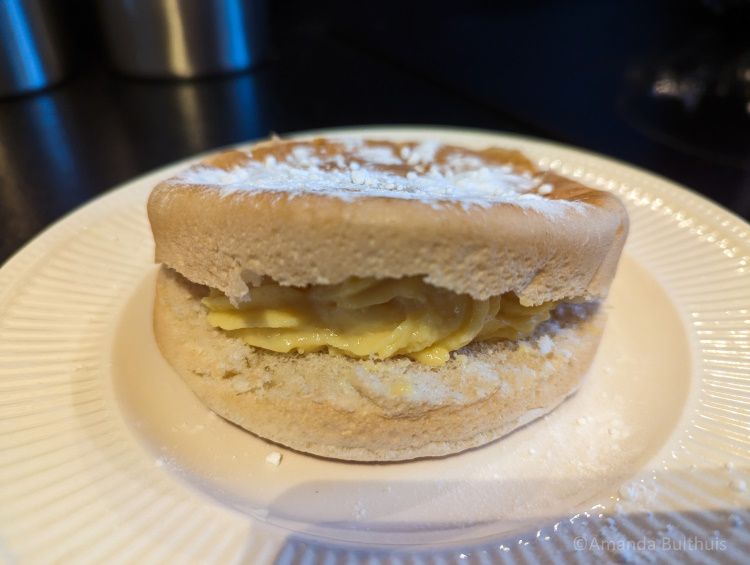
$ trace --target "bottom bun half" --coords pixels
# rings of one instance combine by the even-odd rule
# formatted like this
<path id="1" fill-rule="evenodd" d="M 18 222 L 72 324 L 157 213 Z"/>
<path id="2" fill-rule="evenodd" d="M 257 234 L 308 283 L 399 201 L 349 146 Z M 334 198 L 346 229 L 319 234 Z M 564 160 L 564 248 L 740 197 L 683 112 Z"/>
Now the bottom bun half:
<path id="1" fill-rule="evenodd" d="M 155 337 L 163 355 L 193 391 L 213 412 L 261 437 L 300 451 L 337 459 L 364 461 L 393 461 L 451 454 L 488 443 L 549 412 L 578 388 L 596 352 L 604 322 L 603 310 L 595 306 L 558 307 L 552 320 L 541 325 L 532 337 L 516 342 L 474 343 L 454 353 L 444 367 L 432 368 L 402 357 L 386 360 L 360 360 L 330 353 L 283 354 L 257 349 L 209 325 L 200 299 L 208 293 L 208 288 L 194 284 L 172 270 L 162 267 L 158 277 L 154 316 Z"/>

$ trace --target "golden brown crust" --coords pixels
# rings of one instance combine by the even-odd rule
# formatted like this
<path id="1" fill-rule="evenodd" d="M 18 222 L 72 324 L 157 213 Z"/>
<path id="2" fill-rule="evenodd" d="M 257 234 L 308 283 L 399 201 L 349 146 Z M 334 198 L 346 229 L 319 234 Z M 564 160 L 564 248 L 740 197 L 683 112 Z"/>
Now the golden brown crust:
<path id="1" fill-rule="evenodd" d="M 459 351 L 443 368 L 429 368 L 404 358 L 381 361 L 364 361 L 322 353 L 289 356 L 256 349 L 208 325 L 199 298 L 208 290 L 163 267 L 158 277 L 154 317 L 155 335 L 162 353 L 200 399 L 215 412 L 262 437 L 305 452 L 333 458 L 367 461 L 391 461 L 450 454 L 486 443 L 553 409 L 578 387 L 596 351 L 603 323 L 603 313 L 591 310 L 583 320 L 571 314 L 545 326 L 537 335 L 520 343 L 473 344 Z M 552 338 L 552 351 L 540 346 L 542 333 Z"/>
<path id="2" fill-rule="evenodd" d="M 626 210 L 615 196 L 545 172 L 543 181 L 556 186 L 549 198 L 589 203 L 582 211 L 568 210 L 556 216 L 506 203 L 466 208 L 458 203 L 445 202 L 438 206 L 417 200 L 365 197 L 348 200 L 313 194 L 288 195 L 279 193 L 243 191 L 224 196 L 217 186 L 179 184 L 172 180 L 157 185 L 149 199 L 148 210 L 156 244 L 156 258 L 194 281 L 222 290 L 230 297 L 241 297 L 247 290 L 247 282 L 253 283 L 265 275 L 285 285 L 335 284 L 352 276 L 386 278 L 421 275 L 431 284 L 482 299 L 513 290 L 526 305 L 574 297 L 597 298 L 606 294 L 628 231 Z M 436 160 L 445 159 L 452 153 L 477 156 L 489 164 L 511 163 L 517 170 L 538 174 L 531 163 L 518 152 L 496 149 L 478 151 L 446 146 L 436 153 Z M 272 141 L 252 148 L 252 158 L 261 160 L 270 154 L 280 158 L 304 142 L 335 151 L 336 145 L 326 140 L 307 142 Z M 230 169 L 250 159 L 246 152 L 233 151 L 209 158 L 203 164 Z"/>

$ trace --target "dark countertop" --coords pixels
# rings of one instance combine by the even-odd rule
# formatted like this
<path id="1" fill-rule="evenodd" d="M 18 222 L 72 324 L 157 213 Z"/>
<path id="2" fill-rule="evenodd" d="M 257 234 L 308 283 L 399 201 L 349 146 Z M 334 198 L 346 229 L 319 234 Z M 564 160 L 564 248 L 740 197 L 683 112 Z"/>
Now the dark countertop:
<path id="1" fill-rule="evenodd" d="M 568 143 L 618 158 L 672 179 L 709 197 L 746 219 L 750 217 L 750 45 L 734 18 L 720 17 L 696 2 L 515 1 L 500 3 L 472 1 L 443 10 L 435 4 L 382 2 L 363 8 L 348 2 L 288 2 L 275 4 L 272 16 L 273 55 L 266 63 L 244 74 L 183 82 L 129 79 L 110 71 L 93 36 L 79 52 L 77 69 L 64 83 L 43 93 L 0 101 L 0 263 L 49 224 L 96 195 L 139 174 L 208 149 L 278 133 L 325 127 L 374 124 L 436 124 L 509 131 Z"/>

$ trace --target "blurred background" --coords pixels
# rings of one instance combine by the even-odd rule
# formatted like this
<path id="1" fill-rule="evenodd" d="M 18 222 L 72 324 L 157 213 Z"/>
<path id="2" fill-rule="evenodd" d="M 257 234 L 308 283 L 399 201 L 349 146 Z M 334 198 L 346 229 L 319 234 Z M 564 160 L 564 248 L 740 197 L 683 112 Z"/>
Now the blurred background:
<path id="1" fill-rule="evenodd" d="M 50 223 L 87 200 L 136 175 L 199 152 L 268 135 L 315 128 L 370 124 L 438 124 L 514 132 L 578 146 L 626 161 L 672 179 L 710 197 L 743 218 L 750 216 L 750 10 L 743 0 L 654 0 L 646 2 L 593 0 L 545 0 L 437 2 L 380 0 L 376 2 L 275 0 L 266 4 L 253 0 L 0 0 L 0 263 Z"/>

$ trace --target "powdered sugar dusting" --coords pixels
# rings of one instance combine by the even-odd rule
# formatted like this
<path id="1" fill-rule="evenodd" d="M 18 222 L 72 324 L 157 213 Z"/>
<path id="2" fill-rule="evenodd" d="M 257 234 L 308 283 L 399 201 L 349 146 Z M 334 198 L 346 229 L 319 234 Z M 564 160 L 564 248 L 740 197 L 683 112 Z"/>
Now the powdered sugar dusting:
<path id="1" fill-rule="evenodd" d="M 353 148 L 353 156 L 367 162 L 378 165 L 398 165 L 402 163 L 402 159 L 394 153 L 393 148 L 388 146 L 370 146 L 360 145 Z"/>
<path id="2" fill-rule="evenodd" d="M 508 203 L 554 216 L 569 210 L 580 210 L 588 206 L 580 202 L 547 199 L 539 188 L 544 183 L 530 174 L 516 172 L 508 165 L 489 164 L 474 155 L 453 154 L 439 164 L 434 160 L 442 145 L 434 141 L 425 141 L 414 146 L 397 148 L 387 144 L 367 143 L 359 139 L 335 140 L 342 145 L 347 154 L 322 154 L 309 145 L 297 145 L 282 160 L 269 155 L 263 159 L 253 159 L 242 165 L 228 170 L 217 167 L 195 166 L 174 179 L 175 183 L 219 186 L 225 196 L 239 192 L 275 192 L 293 195 L 306 194 L 321 194 L 349 201 L 363 197 L 374 197 L 421 201 L 435 205 L 447 202 L 457 202 L 466 207 L 474 206 L 487 207 L 497 203 Z"/>

